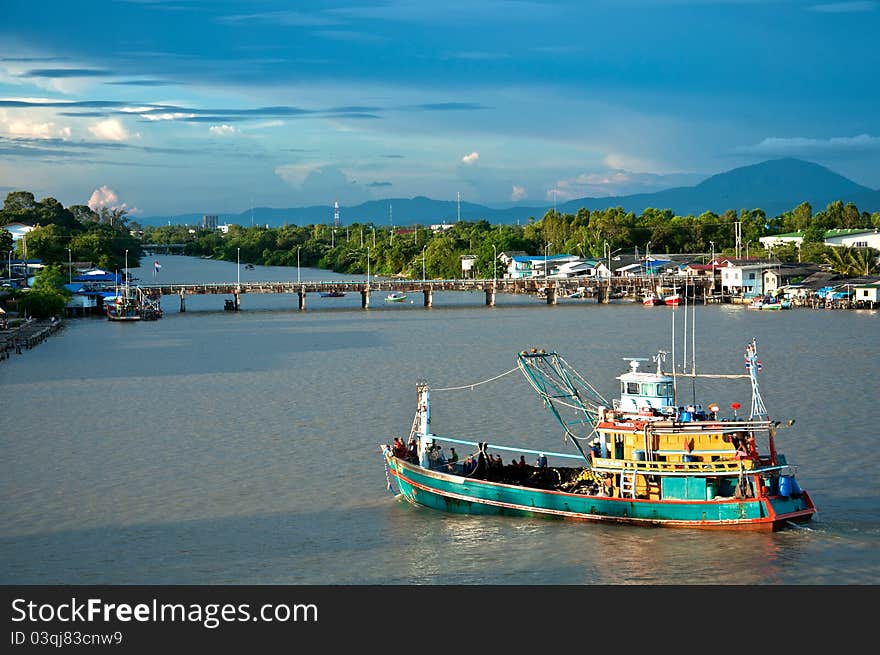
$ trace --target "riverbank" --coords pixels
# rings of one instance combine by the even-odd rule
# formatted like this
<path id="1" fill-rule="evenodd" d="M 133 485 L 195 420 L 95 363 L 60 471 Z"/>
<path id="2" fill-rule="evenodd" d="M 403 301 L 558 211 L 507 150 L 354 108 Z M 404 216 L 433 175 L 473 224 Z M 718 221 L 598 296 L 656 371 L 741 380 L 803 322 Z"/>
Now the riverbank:
<path id="1" fill-rule="evenodd" d="M 62 321 L 54 317 L 50 319 L 44 320 L 8 319 L 5 329 L 0 329 L 0 361 L 8 359 L 12 353 L 19 354 L 36 346 L 61 328 Z"/>

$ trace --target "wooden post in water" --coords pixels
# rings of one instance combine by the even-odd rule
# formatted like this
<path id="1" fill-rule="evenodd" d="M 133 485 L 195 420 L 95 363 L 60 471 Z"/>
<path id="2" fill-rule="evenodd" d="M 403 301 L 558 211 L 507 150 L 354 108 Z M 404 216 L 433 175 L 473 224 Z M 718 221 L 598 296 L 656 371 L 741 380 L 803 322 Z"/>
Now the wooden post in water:
<path id="1" fill-rule="evenodd" d="M 240 311 L 240 294 L 241 293 L 238 292 L 234 293 L 234 307 L 235 311 Z"/>
<path id="2" fill-rule="evenodd" d="M 546 289 L 546 301 L 548 305 L 557 305 L 557 289 L 555 286 L 551 286 Z"/>
<path id="3" fill-rule="evenodd" d="M 368 309 L 370 302 L 370 293 L 369 286 L 361 291 L 361 303 L 362 309 Z"/>
<path id="4" fill-rule="evenodd" d="M 306 292 L 304 287 L 298 293 L 298 306 L 299 310 L 306 310 Z"/>
<path id="5" fill-rule="evenodd" d="M 424 307 L 432 307 L 433 297 L 433 288 L 429 286 L 424 288 L 423 292 L 424 298 Z"/>
<path id="6" fill-rule="evenodd" d="M 495 306 L 496 296 L 496 292 L 494 287 L 485 289 L 486 298 L 485 303 L 488 306 Z"/>
<path id="7" fill-rule="evenodd" d="M 180 304 L 180 312 L 183 313 L 186 311 L 185 298 L 185 293 L 183 289 L 179 292 Z"/>

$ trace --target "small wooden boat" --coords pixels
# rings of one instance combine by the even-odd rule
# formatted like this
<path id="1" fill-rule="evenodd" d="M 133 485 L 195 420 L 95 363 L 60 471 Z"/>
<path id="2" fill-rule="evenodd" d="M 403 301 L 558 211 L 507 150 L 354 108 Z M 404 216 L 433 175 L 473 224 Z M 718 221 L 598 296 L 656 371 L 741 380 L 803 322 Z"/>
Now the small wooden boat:
<path id="1" fill-rule="evenodd" d="M 406 294 L 402 292 L 391 292 L 385 299 L 386 302 L 404 302 L 407 298 Z"/>
<path id="2" fill-rule="evenodd" d="M 320 292 L 320 296 L 323 297 L 329 298 L 344 297 L 346 293 L 341 291 L 336 290 L 331 290 L 333 291 Z"/>
<path id="3" fill-rule="evenodd" d="M 662 372 L 663 351 L 653 358 L 658 363 L 656 372 L 640 370 L 638 358 L 631 358 L 630 370 L 619 376 L 621 394 L 610 403 L 556 353 L 535 349 L 519 352 L 517 368 L 485 381 L 492 381 L 519 369 L 564 429 L 566 442 L 574 446 L 575 454 L 470 441 L 432 433 L 429 384 L 417 383 L 417 408 L 410 432 L 410 449 L 381 445 L 389 490 L 395 482 L 399 496 L 414 504 L 443 511 L 481 515 L 540 516 L 635 525 L 734 530 L 771 531 L 811 520 L 817 511 L 808 493 L 796 481 L 794 468 L 776 448 L 777 421 L 770 420 L 759 393 L 757 347 L 754 340 L 746 346 L 747 374 L 707 375 L 714 378 L 750 378 L 752 402 L 749 418 L 737 417 L 738 402 L 731 403 L 732 415 L 723 416 L 718 404 L 678 406 L 674 374 Z M 464 461 L 446 461 L 436 446 L 442 441 L 476 447 Z M 580 460 L 580 466 L 547 465 L 546 458 Z M 508 464 L 492 451 L 514 452 L 521 462 Z M 528 465 L 523 454 L 540 455 L 534 465 Z"/>

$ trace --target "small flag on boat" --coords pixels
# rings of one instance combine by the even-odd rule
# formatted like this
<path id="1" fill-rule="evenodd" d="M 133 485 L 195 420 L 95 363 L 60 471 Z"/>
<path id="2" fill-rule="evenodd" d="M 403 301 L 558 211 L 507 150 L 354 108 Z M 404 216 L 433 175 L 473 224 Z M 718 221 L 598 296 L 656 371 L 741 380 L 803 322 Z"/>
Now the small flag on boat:
<path id="1" fill-rule="evenodd" d="M 756 368 L 759 373 L 762 369 L 762 363 L 760 360 L 756 360 Z M 749 360 L 747 359 L 745 363 L 745 366 L 746 370 L 750 370 L 751 365 Z"/>

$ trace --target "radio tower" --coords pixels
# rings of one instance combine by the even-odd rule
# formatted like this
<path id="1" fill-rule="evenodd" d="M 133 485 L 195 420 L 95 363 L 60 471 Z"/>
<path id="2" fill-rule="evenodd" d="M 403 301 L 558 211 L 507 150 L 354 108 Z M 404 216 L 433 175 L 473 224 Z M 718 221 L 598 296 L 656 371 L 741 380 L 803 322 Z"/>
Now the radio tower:
<path id="1" fill-rule="evenodd" d="M 338 200 L 334 202 L 334 227 L 339 227 L 339 205 Z"/>

